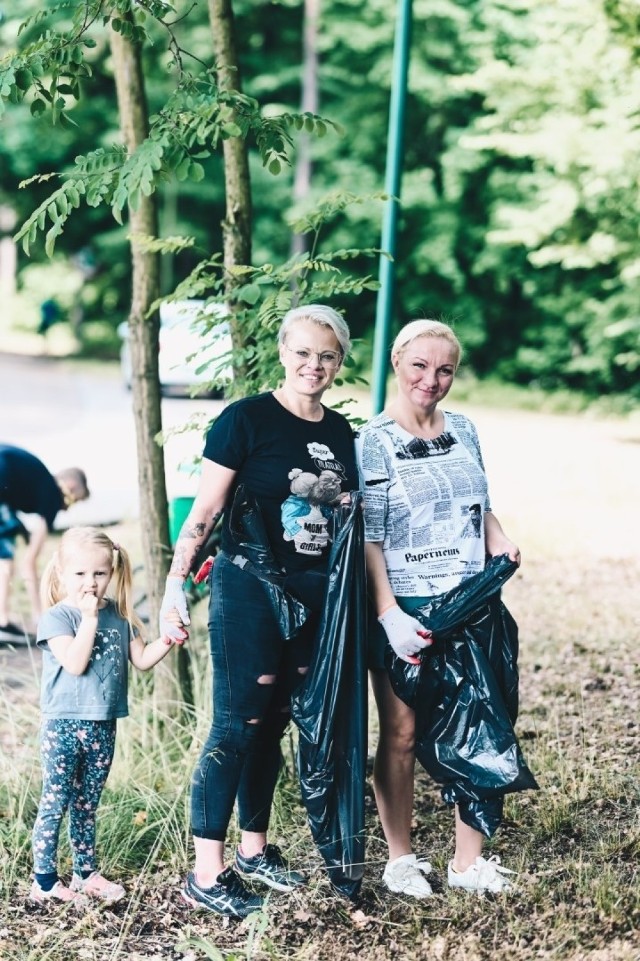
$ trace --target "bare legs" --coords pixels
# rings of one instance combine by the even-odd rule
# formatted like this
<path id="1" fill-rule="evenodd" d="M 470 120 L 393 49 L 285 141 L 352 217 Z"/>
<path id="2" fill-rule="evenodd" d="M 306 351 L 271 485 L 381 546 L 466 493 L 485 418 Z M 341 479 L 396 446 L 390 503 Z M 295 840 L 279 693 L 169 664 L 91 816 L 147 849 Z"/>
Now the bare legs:
<path id="1" fill-rule="evenodd" d="M 414 795 L 415 743 L 415 716 L 413 711 L 394 694 L 386 671 L 373 671 L 370 676 L 379 716 L 379 741 L 374 764 L 373 785 L 380 819 L 389 850 L 389 861 L 411 852 L 412 848 L 410 835 Z M 483 835 L 462 822 L 456 805 L 455 812 L 455 852 L 452 865 L 456 871 L 462 872 L 471 865 L 482 852 Z"/>
<path id="2" fill-rule="evenodd" d="M 225 870 L 224 849 L 224 841 L 193 837 L 195 856 L 194 871 L 198 885 L 204 888 L 208 888 L 215 884 L 219 874 Z M 242 832 L 241 839 L 242 852 L 248 857 L 252 857 L 262 851 L 267 841 L 266 833 L 248 832 Z"/>
<path id="3" fill-rule="evenodd" d="M 482 854 L 483 842 L 483 835 L 463 822 L 460 817 L 458 806 L 455 805 L 455 851 L 453 861 L 453 869 L 458 872 L 463 872 L 471 865 L 475 863 L 477 857 Z"/>
<path id="4" fill-rule="evenodd" d="M 386 671 L 371 672 L 371 682 L 378 709 L 379 719 L 379 740 L 374 763 L 373 783 L 377 807 L 389 850 L 389 861 L 412 852 L 410 833 L 414 797 L 415 739 L 415 713 L 394 694 Z"/>

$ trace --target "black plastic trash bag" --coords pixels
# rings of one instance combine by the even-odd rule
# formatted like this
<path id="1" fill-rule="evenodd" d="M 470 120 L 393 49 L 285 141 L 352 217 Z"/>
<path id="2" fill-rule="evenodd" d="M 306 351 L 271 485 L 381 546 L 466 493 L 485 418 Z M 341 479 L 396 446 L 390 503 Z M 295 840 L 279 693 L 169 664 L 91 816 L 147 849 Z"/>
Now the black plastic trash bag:
<path id="1" fill-rule="evenodd" d="M 325 575 L 314 576 L 310 587 L 303 578 L 286 577 L 278 568 L 270 548 L 260 509 L 252 495 L 241 484 L 236 491 L 230 514 L 230 529 L 242 553 L 230 559 L 257 577 L 267 591 L 284 638 L 295 644 L 295 635 L 306 619 L 310 610 L 289 592 L 293 590 L 308 594 L 311 606 L 322 610 L 309 671 L 292 700 L 292 717 L 299 730 L 298 763 L 302 798 L 306 808 L 312 836 L 324 860 L 333 887 L 339 893 L 352 899 L 358 893 L 364 871 L 364 794 L 367 748 L 367 677 L 365 645 L 366 591 L 364 559 L 364 527 L 361 492 L 352 492 L 350 503 L 336 508 L 332 517 L 332 545 Z"/>
<path id="2" fill-rule="evenodd" d="M 485 569 L 451 591 L 428 600 L 408 598 L 401 606 L 432 632 L 434 643 L 422 651 L 419 665 L 406 664 L 388 647 L 384 658 L 395 694 L 416 711 L 416 756 L 432 778 L 442 785 L 442 796 L 447 804 L 458 803 L 461 820 L 490 838 L 500 824 L 505 793 L 537 788 L 537 783 L 526 764 L 513 729 L 518 710 L 518 627 L 500 599 L 500 588 L 518 567 L 505 555 L 490 559 Z"/>
<path id="3" fill-rule="evenodd" d="M 325 599 L 309 672 L 292 700 L 292 716 L 299 730 L 298 760 L 301 790 L 313 838 L 325 862 L 332 885 L 338 893 L 353 899 L 359 891 L 364 871 L 365 840 L 364 831 L 364 790 L 366 773 L 367 735 L 366 600 L 364 557 L 364 526 L 360 492 L 351 492 L 351 503 L 335 510 L 333 542 L 328 564 Z"/>
<path id="4" fill-rule="evenodd" d="M 285 590 L 285 575 L 278 567 L 270 547 L 260 508 L 252 496 L 241 483 L 236 489 L 229 517 L 229 527 L 235 542 L 239 545 L 241 553 L 229 559 L 259 578 L 269 598 L 285 640 L 289 640 L 296 634 L 307 619 L 309 611 L 302 602 Z"/>

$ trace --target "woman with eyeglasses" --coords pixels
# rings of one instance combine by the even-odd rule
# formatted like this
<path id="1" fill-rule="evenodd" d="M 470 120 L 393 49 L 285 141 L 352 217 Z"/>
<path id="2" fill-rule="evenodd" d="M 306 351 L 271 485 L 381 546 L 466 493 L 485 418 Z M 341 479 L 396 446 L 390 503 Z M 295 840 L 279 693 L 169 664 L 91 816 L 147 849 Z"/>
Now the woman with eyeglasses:
<path id="1" fill-rule="evenodd" d="M 213 668 L 213 720 L 192 779 L 191 813 L 196 861 L 181 893 L 189 905 L 240 918 L 261 907 L 264 900 L 246 886 L 240 876 L 281 891 L 291 891 L 305 882 L 303 875 L 291 869 L 277 846 L 267 842 L 267 829 L 281 759 L 280 742 L 288 724 L 290 697 L 308 670 L 320 606 L 314 604 L 318 577 L 326 566 L 330 547 L 329 522 L 333 508 L 358 485 L 352 430 L 344 417 L 321 403 L 351 346 L 348 326 L 337 312 L 326 305 L 309 305 L 290 310 L 283 319 L 278 336 L 280 361 L 285 373 L 280 388 L 234 402 L 221 413 L 206 436 L 198 494 L 178 537 L 159 620 L 167 633 L 176 629 L 164 616 L 177 607 L 184 625 L 190 623 L 183 586 L 197 553 L 222 515 L 222 546 L 210 576 L 209 634 Z M 263 585 L 247 565 L 236 529 L 229 522 L 230 507 L 240 484 L 259 506 L 275 561 L 287 579 L 287 587 L 308 606 L 317 606 L 293 641 L 285 641 Z M 231 867 L 225 864 L 225 838 L 236 801 L 241 838 Z"/>

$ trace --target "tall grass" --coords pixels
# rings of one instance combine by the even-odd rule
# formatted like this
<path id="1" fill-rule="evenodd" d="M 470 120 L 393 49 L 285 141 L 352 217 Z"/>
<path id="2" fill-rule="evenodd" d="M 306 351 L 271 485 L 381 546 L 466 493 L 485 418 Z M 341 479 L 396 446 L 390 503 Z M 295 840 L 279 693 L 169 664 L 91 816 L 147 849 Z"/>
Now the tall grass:
<path id="1" fill-rule="evenodd" d="M 637 743 L 640 732 L 640 593 L 640 563 L 626 551 L 628 530 L 620 529 L 615 480 L 626 478 L 634 451 L 640 477 L 640 447 L 614 439 L 603 449 L 603 432 L 598 432 L 598 452 L 579 450 L 588 479 L 602 478 L 594 487 L 571 486 L 570 498 L 559 501 L 551 464 L 545 464 L 551 480 L 543 518 L 534 511 L 540 500 L 541 474 L 534 471 L 544 441 L 521 448 L 502 420 L 499 449 L 517 460 L 512 504 L 499 503 L 499 516 L 510 512 L 519 519 L 525 566 L 505 587 L 504 599 L 520 627 L 521 710 L 516 731 L 541 790 L 507 797 L 504 824 L 486 849 L 518 872 L 515 896 L 478 898 L 446 888 L 446 866 L 452 854 L 453 820 L 437 789 L 420 769 L 416 772 L 415 851 L 432 862 L 435 897 L 420 903 L 388 894 L 380 880 L 387 853 L 370 787 L 367 783 L 367 861 L 361 898 L 356 905 L 338 899 L 331 891 L 311 839 L 295 776 L 295 736 L 284 738 L 285 763 L 272 818 L 271 836 L 310 878 L 309 886 L 290 895 L 271 894 L 265 914 L 251 926 L 191 913 L 177 895 L 192 856 L 189 828 L 189 780 L 210 720 L 210 671 L 204 625 L 196 623 L 189 643 L 194 661 L 195 709 L 177 719 L 154 700 L 148 676 L 132 675 L 130 717 L 119 723 L 116 758 L 98 815 L 98 854 L 102 869 L 125 883 L 128 896 L 119 906 L 85 913 L 25 906 L 31 868 L 30 835 L 39 795 L 37 680 L 38 659 L 24 659 L 24 688 L 11 685 L 13 662 L 5 655 L 0 683 L 0 957 L 20 961 L 201 961 L 251 957 L 303 961 L 385 961 L 390 957 L 419 961 L 627 961 L 640 959 L 640 786 Z M 591 555 L 574 536 L 576 516 L 596 532 Z M 370 711 L 370 751 L 378 741 L 374 708 Z M 66 841 L 61 845 L 61 869 L 68 877 L 69 853 Z M 563 424 L 562 447 L 573 440 Z M 633 505 L 627 496 L 628 525 L 632 525 Z M 232 825 L 229 853 L 238 836 Z M 597 504 L 592 490 L 603 492 Z"/>

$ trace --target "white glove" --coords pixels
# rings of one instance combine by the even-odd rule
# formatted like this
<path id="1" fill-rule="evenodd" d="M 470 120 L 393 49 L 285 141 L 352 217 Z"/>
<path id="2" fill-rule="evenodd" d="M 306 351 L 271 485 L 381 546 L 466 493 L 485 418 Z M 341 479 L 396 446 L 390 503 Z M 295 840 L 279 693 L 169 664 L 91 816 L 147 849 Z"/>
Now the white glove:
<path id="1" fill-rule="evenodd" d="M 167 615 L 172 609 L 176 609 L 183 625 L 190 625 L 190 619 L 184 586 L 184 578 L 169 575 L 166 579 L 166 585 L 159 616 L 159 624 L 160 636 L 167 636 L 177 639 L 184 638 L 185 631 L 167 619 Z"/>
<path id="2" fill-rule="evenodd" d="M 430 632 L 416 619 L 405 613 L 398 605 L 394 605 L 384 612 L 378 619 L 386 633 L 389 643 L 398 657 L 406 662 L 415 664 L 417 661 L 415 656 L 418 651 L 428 646 L 432 643 Z"/>

